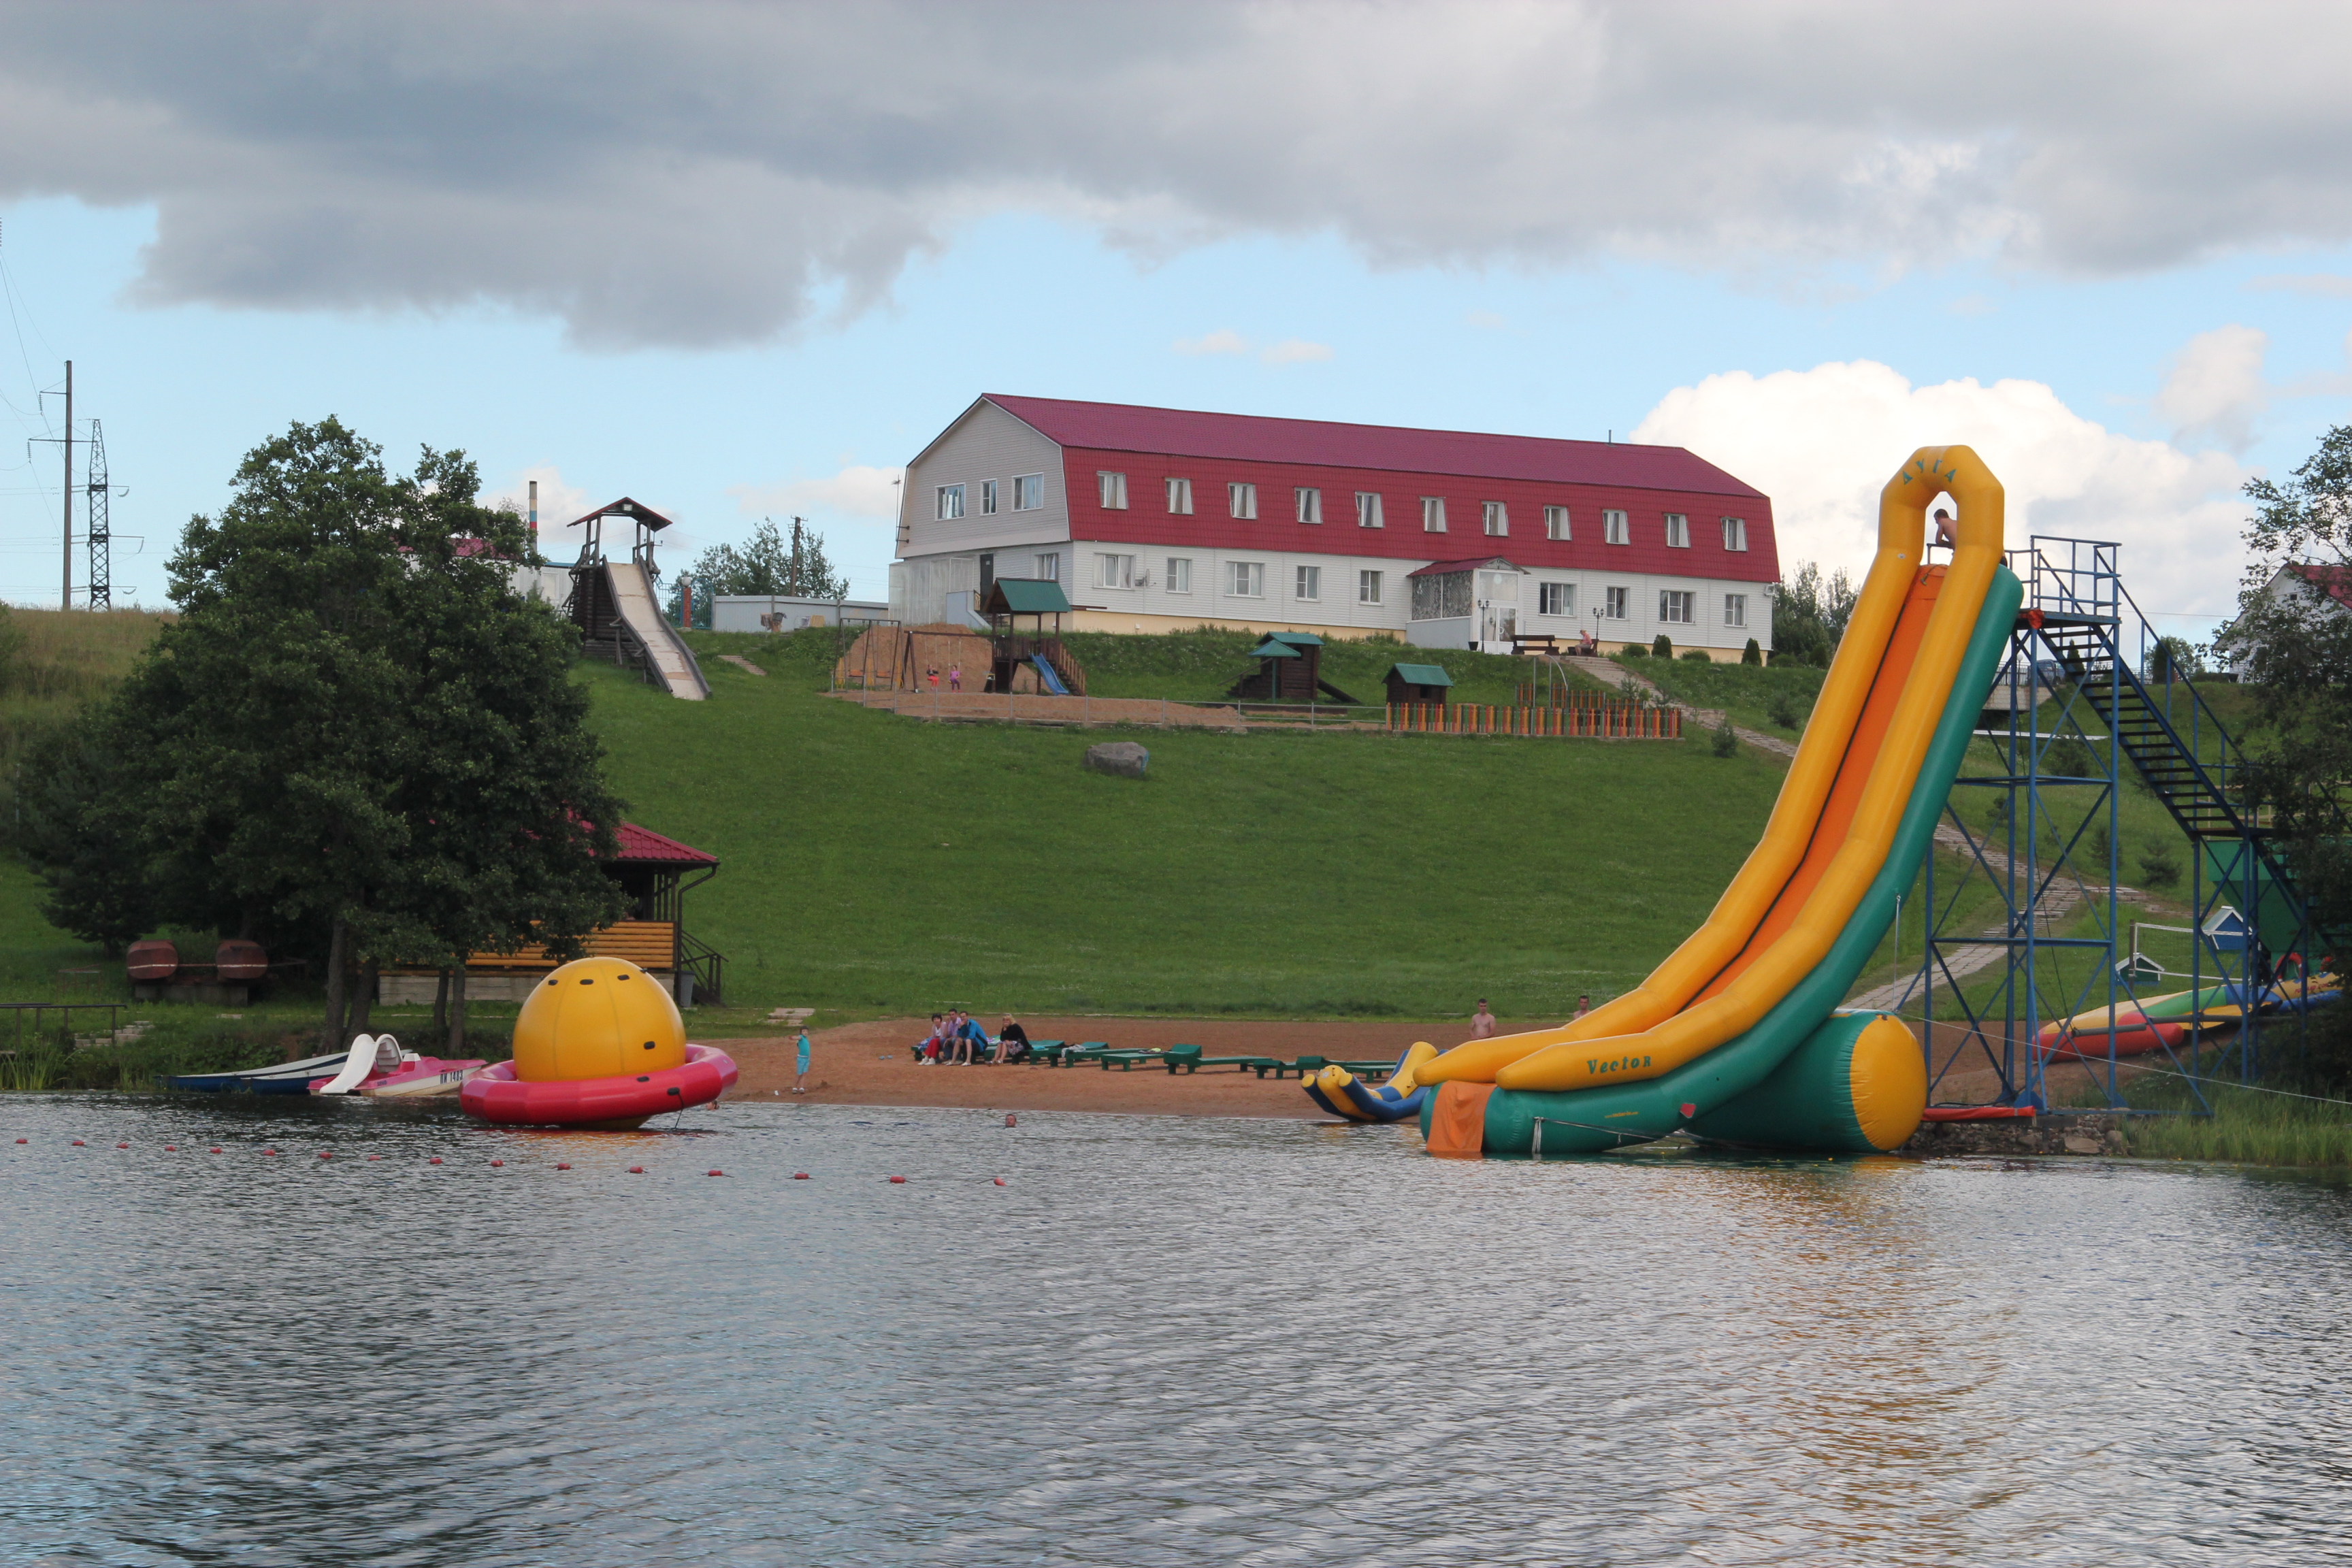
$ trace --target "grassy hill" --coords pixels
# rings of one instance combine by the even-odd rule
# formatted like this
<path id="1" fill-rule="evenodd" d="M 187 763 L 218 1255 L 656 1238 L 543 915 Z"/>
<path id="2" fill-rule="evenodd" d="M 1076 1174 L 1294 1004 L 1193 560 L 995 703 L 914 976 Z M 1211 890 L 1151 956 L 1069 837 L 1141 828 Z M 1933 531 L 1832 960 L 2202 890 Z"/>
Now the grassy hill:
<path id="1" fill-rule="evenodd" d="M 1558 1016 L 1583 991 L 1600 997 L 1625 989 L 1700 921 L 1760 830 L 1781 774 L 1771 758 L 1712 756 L 1705 741 L 1630 744 L 1343 733 L 1134 732 L 1154 753 L 1148 781 L 1112 780 L 1082 772 L 1081 752 L 1113 732 L 926 724 L 824 696 L 834 633 L 777 637 L 694 635 L 714 688 L 709 703 L 678 703 L 606 665 L 581 665 L 614 782 L 636 820 L 719 854 L 724 869 L 691 896 L 692 928 L 729 956 L 730 1015 L 747 1025 L 772 1005 L 816 1005 L 833 1017 L 966 1005 L 1077 1011 L 1423 1016 L 1462 1014 L 1482 994 L 1509 1017 Z M 1191 632 L 1174 637 L 1076 638 L 1096 689 L 1109 695 L 1213 698 L 1246 666 L 1246 637 Z M 37 919 L 37 888 L 20 866 L 0 867 L 0 982 L 9 999 L 43 999 L 89 986 L 97 955 Z M 152 632 L 152 617 L 51 617 L 50 651 L 26 666 L 57 672 L 21 687 L 27 723 L 60 715 L 117 672 Z M 1776 699 L 1808 708 L 1820 673 L 1675 664 L 1635 666 L 1685 699 L 1768 719 Z M 1443 653 L 1468 700 L 1507 700 L 1520 661 Z M 1395 646 L 1336 645 L 1334 679 L 1373 689 Z M 2172 831 L 2152 798 L 2126 792 L 2126 857 Z M 1873 969 L 1917 953 L 1921 912 L 1914 900 Z M 310 1003 L 293 996 L 251 1010 L 248 1022 L 290 1026 Z M 716 656 L 744 653 L 772 672 L 756 678 Z M 1982 826 L 1990 801 L 1964 797 L 1962 809 Z"/>
<path id="2" fill-rule="evenodd" d="M 821 632 L 783 638 L 696 635 L 714 691 L 708 704 L 677 703 L 610 668 L 583 667 L 616 784 L 636 820 L 720 855 L 727 866 L 689 905 L 696 932 L 729 954 L 730 1000 L 882 1011 L 967 1005 L 1194 1014 L 1460 1015 L 1482 994 L 1512 1016 L 1562 1013 L 1580 993 L 1622 990 L 1703 916 L 1763 823 L 1780 775 L 1765 759 L 1713 757 L 1703 742 L 1612 744 L 1378 735 L 1136 731 L 1152 753 L 1151 777 L 1138 783 L 1084 773 L 1080 753 L 1111 732 L 925 724 L 822 696 L 832 641 Z M 1135 695 L 1213 695 L 1236 673 L 1195 658 L 1190 637 L 1129 639 L 1126 662 L 1081 649 L 1097 689 Z M 714 657 L 740 649 L 771 671 L 758 679 Z"/>

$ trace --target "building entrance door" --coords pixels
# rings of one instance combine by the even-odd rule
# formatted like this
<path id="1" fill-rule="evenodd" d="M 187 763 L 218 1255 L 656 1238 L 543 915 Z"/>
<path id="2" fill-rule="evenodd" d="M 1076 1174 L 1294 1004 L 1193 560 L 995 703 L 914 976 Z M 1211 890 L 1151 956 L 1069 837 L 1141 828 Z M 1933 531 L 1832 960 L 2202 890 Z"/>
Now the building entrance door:
<path id="1" fill-rule="evenodd" d="M 992 585 L 995 575 L 993 552 L 982 552 L 979 557 L 979 594 L 983 601 Z"/>
<path id="2" fill-rule="evenodd" d="M 1516 635 L 1520 578 L 1517 573 L 1481 570 L 1477 574 L 1477 637 L 1482 647 L 1492 652 L 1495 644 L 1508 645 Z"/>

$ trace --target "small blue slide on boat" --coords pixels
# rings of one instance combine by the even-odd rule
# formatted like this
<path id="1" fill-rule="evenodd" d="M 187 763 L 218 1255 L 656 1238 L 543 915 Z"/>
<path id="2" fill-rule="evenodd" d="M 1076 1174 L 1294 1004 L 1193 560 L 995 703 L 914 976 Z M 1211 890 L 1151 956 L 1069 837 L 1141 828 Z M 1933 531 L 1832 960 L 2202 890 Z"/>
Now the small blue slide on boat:
<path id="1" fill-rule="evenodd" d="M 1418 1116 L 1429 1089 L 1415 1081 L 1419 1068 L 1440 1054 L 1434 1045 L 1418 1041 L 1400 1056 L 1397 1065 L 1385 1084 L 1370 1087 L 1339 1064 L 1327 1065 L 1304 1085 L 1318 1107 L 1337 1117 L 1354 1121 L 1390 1122 Z"/>
<path id="2" fill-rule="evenodd" d="M 1051 664 L 1043 654 L 1032 654 L 1032 660 L 1043 683 L 1049 693 L 1059 696 L 1071 695 Z"/>

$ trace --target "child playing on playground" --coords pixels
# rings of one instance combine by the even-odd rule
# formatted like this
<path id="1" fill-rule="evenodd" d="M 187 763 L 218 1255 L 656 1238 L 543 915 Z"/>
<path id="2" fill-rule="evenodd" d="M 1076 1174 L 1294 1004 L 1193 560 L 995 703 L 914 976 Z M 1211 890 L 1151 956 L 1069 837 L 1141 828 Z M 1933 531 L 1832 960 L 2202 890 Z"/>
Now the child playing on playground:
<path id="1" fill-rule="evenodd" d="M 950 665 L 949 671 L 949 687 L 950 691 L 960 691 L 961 676 L 960 661 Z"/>

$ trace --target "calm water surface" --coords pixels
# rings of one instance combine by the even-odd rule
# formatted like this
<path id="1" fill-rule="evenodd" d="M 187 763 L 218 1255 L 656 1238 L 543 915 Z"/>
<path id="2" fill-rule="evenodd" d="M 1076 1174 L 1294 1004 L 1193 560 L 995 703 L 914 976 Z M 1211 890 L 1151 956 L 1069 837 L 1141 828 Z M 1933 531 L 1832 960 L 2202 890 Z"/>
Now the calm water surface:
<path id="1" fill-rule="evenodd" d="M 915 1111 L 755 1104 L 715 1110 L 674 1135 L 523 1135 L 385 1108 L 10 1096 L 1 1100 L 0 1563 L 153 1564 L 1527 1564 L 2298 1563 L 2352 1561 L 2351 1199 L 2330 1184 L 2217 1170 L 2079 1163 L 1737 1162 L 1673 1155 L 1570 1164 L 1433 1163 L 1399 1131 L 1250 1121 Z"/>

